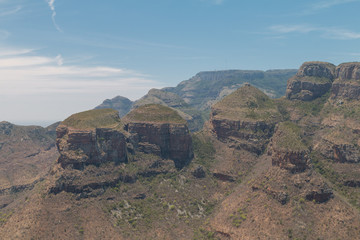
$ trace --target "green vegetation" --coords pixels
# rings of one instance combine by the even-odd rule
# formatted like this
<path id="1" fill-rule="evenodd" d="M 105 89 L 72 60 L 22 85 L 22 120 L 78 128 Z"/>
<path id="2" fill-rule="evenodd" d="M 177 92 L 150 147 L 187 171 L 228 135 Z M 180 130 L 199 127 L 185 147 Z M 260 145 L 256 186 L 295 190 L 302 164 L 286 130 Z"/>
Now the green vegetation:
<path id="1" fill-rule="evenodd" d="M 193 134 L 192 137 L 195 158 L 192 162 L 198 163 L 202 165 L 207 167 L 212 163 L 214 159 L 215 149 L 211 141 L 205 137 L 200 134 L 202 133 L 197 133 L 199 134 Z"/>
<path id="2" fill-rule="evenodd" d="M 304 81 L 308 81 L 309 82 L 322 84 L 329 83 L 331 84 L 332 82 L 329 78 L 323 77 L 322 77 L 306 76 L 301 78 L 303 82 Z"/>
<path id="3" fill-rule="evenodd" d="M 322 158 L 320 154 L 318 152 L 314 151 L 310 154 L 312 161 L 315 170 L 318 172 L 331 182 L 333 185 L 332 187 L 339 193 L 347 199 L 353 206 L 359 210 L 360 210 L 360 201 L 359 203 L 360 196 L 360 192 L 358 189 L 346 186 L 343 185 L 343 177 L 345 177 L 337 172 L 336 172 L 334 168 L 330 162 Z"/>
<path id="4" fill-rule="evenodd" d="M 153 122 L 158 123 L 156 122 L 167 123 L 172 123 L 185 124 L 186 122 L 176 111 L 168 107 L 162 105 L 156 104 L 147 104 L 149 105 L 144 105 L 139 107 L 139 108 L 133 110 L 128 114 L 126 115 L 124 119 L 131 121 L 149 122 Z"/>
<path id="5" fill-rule="evenodd" d="M 10 216 L 11 218 L 12 213 L 13 212 L 7 213 L 0 212 L 0 226 L 5 223 L 6 223 L 9 218 Z"/>
<path id="6" fill-rule="evenodd" d="M 247 219 L 246 208 L 245 209 L 241 208 L 238 208 L 236 212 L 233 214 L 232 214 L 229 216 L 232 222 L 232 225 L 235 227 L 240 227 L 241 223 L 245 221 Z"/>
<path id="7" fill-rule="evenodd" d="M 194 232 L 194 235 L 193 240 L 214 240 L 219 238 L 215 238 L 215 232 L 209 231 L 202 228 L 200 228 Z"/>
<path id="8" fill-rule="evenodd" d="M 288 121 L 287 122 L 283 122 L 278 124 L 277 127 L 273 142 L 275 147 L 285 149 L 290 149 L 296 151 L 306 151 L 308 148 L 303 141 L 301 137 L 301 128 L 292 122 Z"/>
<path id="9" fill-rule="evenodd" d="M 280 112 L 285 120 L 289 120 L 289 111 L 299 111 L 300 114 L 304 116 L 318 116 L 322 111 L 326 102 L 327 102 L 330 95 L 330 92 L 328 92 L 322 96 L 311 101 L 291 100 L 284 98 L 274 100 L 276 103 Z"/>
<path id="10" fill-rule="evenodd" d="M 80 129 L 91 129 L 103 127 L 110 128 L 115 128 L 122 129 L 122 124 L 118 115 L 118 111 L 111 109 L 94 109 L 96 110 L 91 110 L 74 114 L 64 120 L 61 124 L 66 126 L 75 128 Z"/>

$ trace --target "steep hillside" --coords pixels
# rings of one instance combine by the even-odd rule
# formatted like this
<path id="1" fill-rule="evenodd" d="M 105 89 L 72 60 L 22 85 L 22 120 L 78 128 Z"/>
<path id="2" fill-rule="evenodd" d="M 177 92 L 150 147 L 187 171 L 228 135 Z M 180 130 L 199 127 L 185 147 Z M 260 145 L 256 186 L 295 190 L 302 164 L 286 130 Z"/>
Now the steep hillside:
<path id="1" fill-rule="evenodd" d="M 36 180 L 38 180 L 45 175 L 56 158 L 57 154 L 55 143 L 56 134 L 53 128 L 56 124 L 47 128 L 44 128 L 36 126 L 19 126 L 6 122 L 0 122 L 0 191 L 13 186 L 30 184 Z"/>

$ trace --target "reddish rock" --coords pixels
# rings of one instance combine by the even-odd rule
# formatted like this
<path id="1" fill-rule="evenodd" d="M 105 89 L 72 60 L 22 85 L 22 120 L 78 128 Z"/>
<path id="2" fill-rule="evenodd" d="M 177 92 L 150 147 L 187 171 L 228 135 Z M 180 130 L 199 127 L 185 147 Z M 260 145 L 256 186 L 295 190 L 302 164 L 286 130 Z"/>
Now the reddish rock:
<path id="1" fill-rule="evenodd" d="M 60 156 L 58 161 L 64 169 L 68 166 L 79 169 L 83 168 L 83 166 L 91 164 L 98 165 L 105 162 L 123 162 L 127 161 L 126 142 L 125 134 L 122 129 L 122 125 L 117 113 L 115 110 L 94 110 L 76 114 L 75 114 L 70 117 L 59 125 L 56 130 L 57 137 L 56 142 Z M 106 126 L 96 125 L 97 122 L 101 122 Z M 83 124 L 78 125 L 79 122 Z"/>
<path id="2" fill-rule="evenodd" d="M 168 158 L 174 160 L 176 167 L 182 168 L 187 162 L 193 158 L 192 139 L 186 124 L 155 123 L 135 122 L 130 122 L 126 124 L 127 131 L 131 134 L 131 138 L 136 150 L 161 156 L 163 158 Z"/>
<path id="3" fill-rule="evenodd" d="M 331 98 L 341 98 L 349 100 L 360 100 L 360 63 L 344 63 L 339 65 L 336 69 L 336 79 L 333 84 L 332 89 L 332 93 Z"/>
<path id="4" fill-rule="evenodd" d="M 277 124 L 275 131 L 268 148 L 268 155 L 270 155 L 272 159 L 272 165 L 277 166 L 281 168 L 286 169 L 294 173 L 297 172 L 302 172 L 309 167 L 309 150 L 302 141 L 301 134 L 301 129 L 295 124 L 291 122 L 285 122 Z"/>
<path id="5" fill-rule="evenodd" d="M 334 76 L 335 67 L 332 63 L 318 62 L 305 62 L 300 68 L 297 74 L 292 78 L 288 80 L 286 95 L 287 99 L 296 99 L 304 101 L 310 101 L 323 95 L 329 91 L 331 87 Z"/>
<path id="6" fill-rule="evenodd" d="M 148 104 L 135 109 L 125 116 L 124 121 L 126 122 L 125 129 L 131 135 L 130 138 L 135 150 L 147 153 L 158 155 L 165 159 L 170 159 L 174 160 L 176 168 L 181 168 L 189 162 L 193 157 L 192 139 L 188 127 L 187 122 L 174 110 L 168 107 L 156 104 Z"/>
<path id="7" fill-rule="evenodd" d="M 274 166 L 278 166 L 281 168 L 286 169 L 292 172 L 301 172 L 308 168 L 308 164 L 309 160 L 308 153 L 307 151 L 294 151 L 274 150 L 273 148 L 272 153 L 272 163 Z"/>

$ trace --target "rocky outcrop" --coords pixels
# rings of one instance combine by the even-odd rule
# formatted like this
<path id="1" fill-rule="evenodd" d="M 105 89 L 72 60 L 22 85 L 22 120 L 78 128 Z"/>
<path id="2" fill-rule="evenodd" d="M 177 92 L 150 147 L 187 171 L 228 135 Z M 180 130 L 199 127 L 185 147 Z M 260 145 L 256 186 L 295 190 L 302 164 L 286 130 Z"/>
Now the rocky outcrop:
<path id="1" fill-rule="evenodd" d="M 360 163 L 360 148 L 357 143 L 358 139 L 359 139 L 358 134 L 353 132 L 353 130 L 345 128 L 334 128 L 336 129 L 331 129 L 329 133 L 323 135 L 320 142 L 315 145 L 315 149 L 321 153 L 321 155 L 327 159 L 331 159 L 335 162 L 344 163 Z"/>
<path id="2" fill-rule="evenodd" d="M 316 185 L 313 185 L 311 190 L 306 193 L 306 199 L 310 201 L 314 201 L 317 203 L 322 203 L 326 202 L 330 199 L 333 198 L 333 193 L 331 189 L 326 183 L 322 182 Z"/>
<path id="3" fill-rule="evenodd" d="M 220 102 L 214 105 L 210 117 L 210 128 L 220 141 L 227 142 L 231 148 L 232 147 L 249 151 L 260 155 L 263 152 L 271 137 L 276 123 L 280 119 L 280 115 L 275 104 L 269 97 L 259 90 L 245 83 L 245 85 L 233 93 L 226 97 Z"/>
<path id="4" fill-rule="evenodd" d="M 243 121 L 239 120 L 237 121 L 226 119 L 220 119 L 216 117 L 216 113 L 214 110 L 211 114 L 211 120 L 212 129 L 216 135 L 218 139 L 224 142 L 228 142 L 229 146 L 255 153 L 260 154 L 264 151 L 266 146 L 268 143 L 271 136 L 272 136 L 275 124 L 271 123 L 267 123 L 263 121 L 251 122 L 253 121 Z"/>
<path id="5" fill-rule="evenodd" d="M 329 91 L 331 87 L 335 72 L 335 67 L 332 63 L 318 62 L 306 62 L 301 66 L 299 70 L 295 76 L 288 80 L 286 94 L 287 99 L 296 99 L 304 101 L 309 101 L 319 97 L 323 95 Z"/>
<path id="6" fill-rule="evenodd" d="M 297 172 L 302 172 L 309 167 L 309 151 L 301 139 L 300 132 L 300 128 L 294 124 L 290 122 L 284 122 L 277 125 L 274 135 L 272 138 L 268 148 L 268 155 L 270 155 L 272 159 L 272 165 L 277 166 L 281 168 L 286 169 L 294 173 Z"/>
<path id="7" fill-rule="evenodd" d="M 189 162 L 193 157 L 192 139 L 185 120 L 181 118 L 175 110 L 161 105 L 149 104 L 150 105 L 145 105 L 133 110 L 124 119 L 125 123 L 125 130 L 129 132 L 131 136 L 131 141 L 134 146 L 136 151 L 155 154 L 161 156 L 162 158 L 166 158 L 174 160 L 176 168 L 181 168 Z"/>
<path id="8" fill-rule="evenodd" d="M 333 84 L 332 89 L 332 98 L 340 98 L 348 100 L 360 100 L 360 63 L 355 63 L 344 63 L 339 65 L 336 69 L 336 74 L 335 72 L 336 79 Z"/>
<path id="9" fill-rule="evenodd" d="M 304 171 L 307 167 L 308 169 L 308 160 L 309 162 L 308 152 L 304 151 L 294 151 L 276 150 L 272 150 L 272 164 L 281 168 L 286 169 L 292 172 L 299 172 Z"/>
<path id="10" fill-rule="evenodd" d="M 63 122 L 57 127 L 57 139 L 56 143 L 60 154 L 58 161 L 64 169 L 68 166 L 78 169 L 80 169 L 89 164 L 98 165 L 105 162 L 126 162 L 127 158 L 126 147 L 126 140 L 124 132 L 122 130 L 122 124 L 116 110 L 107 109 L 103 110 L 93 110 L 73 115 Z M 108 121 L 113 126 L 105 127 L 99 127 L 103 124 L 99 123 L 98 125 L 86 127 L 86 122 L 83 122 L 83 126 L 73 126 L 72 121 L 81 121 L 84 114 L 93 115 L 92 121 L 93 120 L 100 116 Z"/>

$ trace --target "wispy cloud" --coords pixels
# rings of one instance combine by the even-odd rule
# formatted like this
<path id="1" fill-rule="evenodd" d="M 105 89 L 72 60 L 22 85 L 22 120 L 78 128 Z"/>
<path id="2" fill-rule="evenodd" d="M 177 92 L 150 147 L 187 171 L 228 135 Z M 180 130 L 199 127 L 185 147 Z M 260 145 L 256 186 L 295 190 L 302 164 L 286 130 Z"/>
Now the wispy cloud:
<path id="1" fill-rule="evenodd" d="M 314 10 L 318 10 L 333 7 L 333 6 L 345 4 L 353 2 L 357 2 L 360 0 L 326 0 L 328 1 L 323 1 L 316 3 L 312 4 L 311 9 Z"/>
<path id="2" fill-rule="evenodd" d="M 7 15 L 12 15 L 20 11 L 22 8 L 21 6 L 17 6 L 14 8 L 4 9 L 0 10 L 0 17 L 9 16 Z"/>
<path id="3" fill-rule="evenodd" d="M 214 0 L 214 3 L 218 5 L 222 4 L 225 0 Z"/>
<path id="4" fill-rule="evenodd" d="M 201 0 L 199 1 L 207 2 L 212 4 L 219 5 L 223 4 L 225 1 L 226 0 Z"/>
<path id="5" fill-rule="evenodd" d="M 336 6 L 341 5 L 357 2 L 359 2 L 360 0 L 324 0 L 317 2 L 313 3 L 307 7 L 304 11 L 299 14 L 302 15 L 306 15 L 315 14 L 322 10 L 331 8 Z"/>
<path id="6" fill-rule="evenodd" d="M 33 51 L 35 50 L 31 49 L 18 49 L 4 48 L 0 48 L 0 57 L 9 56 L 13 56 L 27 54 L 32 52 Z"/>
<path id="7" fill-rule="evenodd" d="M 37 53 L 29 50 L 13 50 L 0 56 L 0 76 L 7 76 L 0 79 L 0 95 L 35 94 L 68 93 L 80 93 L 84 94 L 114 92 L 118 90 L 119 94 L 128 95 L 128 97 L 139 97 L 138 94 L 142 94 L 152 87 L 157 87 L 161 85 L 160 83 L 152 80 L 147 76 L 132 70 L 103 66 L 90 67 L 74 65 L 65 65 L 66 61 L 60 54 L 56 57 L 36 56 L 32 56 Z"/>
<path id="8" fill-rule="evenodd" d="M 296 33 L 301 34 L 316 33 L 320 35 L 321 37 L 329 39 L 348 40 L 360 39 L 360 34 L 359 32 L 355 32 L 345 29 L 333 27 L 316 27 L 309 25 L 274 25 L 269 28 L 273 33 L 280 34 L 287 34 Z"/>
<path id="9" fill-rule="evenodd" d="M 310 26 L 302 25 L 274 25 L 269 28 L 269 29 L 274 32 L 279 33 L 290 33 L 294 32 L 303 33 L 307 33 L 318 30 L 315 28 Z"/>
<path id="10" fill-rule="evenodd" d="M 55 27 L 59 32 L 63 32 L 61 28 L 60 28 L 56 22 L 55 18 L 56 14 L 55 7 L 55 0 L 47 0 L 47 2 L 52 12 L 52 20 Z"/>

